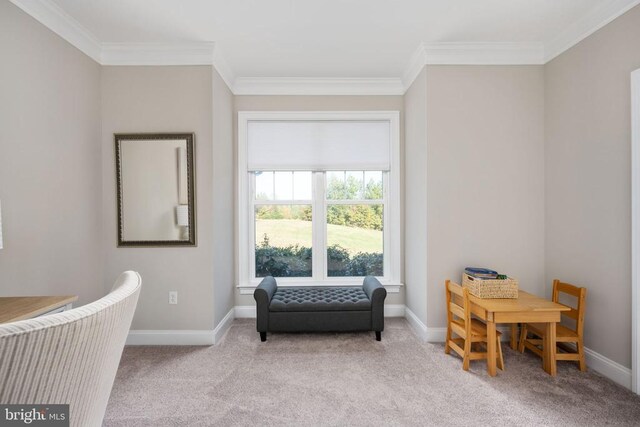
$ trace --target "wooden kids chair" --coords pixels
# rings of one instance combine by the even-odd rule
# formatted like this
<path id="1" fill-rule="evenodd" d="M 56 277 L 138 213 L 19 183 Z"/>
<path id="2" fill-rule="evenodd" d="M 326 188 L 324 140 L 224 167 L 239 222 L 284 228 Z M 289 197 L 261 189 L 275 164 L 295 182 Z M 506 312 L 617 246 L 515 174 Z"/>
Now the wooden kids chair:
<path id="1" fill-rule="evenodd" d="M 487 359 L 486 344 L 485 347 L 485 352 L 476 352 L 472 351 L 472 344 L 477 343 L 487 344 L 487 336 L 486 325 L 479 320 L 471 318 L 468 290 L 459 285 L 448 280 L 445 283 L 446 293 L 447 315 L 447 333 L 445 347 L 445 353 L 449 355 L 451 348 L 463 358 L 463 370 L 467 371 L 471 360 Z M 504 371 L 504 365 L 500 340 L 501 333 L 497 330 L 497 364 L 500 369 Z M 460 338 L 453 338 L 453 334 L 457 335 Z"/>
<path id="2" fill-rule="evenodd" d="M 587 370 L 584 353 L 583 338 L 583 332 L 587 288 L 579 287 L 567 283 L 563 283 L 556 279 L 553 283 L 553 293 L 552 298 L 553 302 L 560 303 L 560 293 L 566 294 L 576 298 L 577 302 L 577 307 L 571 307 L 571 311 L 562 312 L 562 316 L 568 317 L 576 327 L 572 328 L 562 324 L 558 324 L 556 328 L 556 341 L 558 345 L 565 352 L 559 352 L 556 348 L 556 360 L 561 360 L 578 361 L 581 372 Z M 529 349 L 538 356 L 542 357 L 542 352 L 541 348 L 545 332 L 545 325 L 532 323 L 534 324 L 523 324 L 519 342 L 519 351 L 523 353 L 525 348 Z M 576 348 L 569 347 L 564 343 L 574 343 Z M 535 334 L 536 338 L 528 338 L 527 333 Z"/>

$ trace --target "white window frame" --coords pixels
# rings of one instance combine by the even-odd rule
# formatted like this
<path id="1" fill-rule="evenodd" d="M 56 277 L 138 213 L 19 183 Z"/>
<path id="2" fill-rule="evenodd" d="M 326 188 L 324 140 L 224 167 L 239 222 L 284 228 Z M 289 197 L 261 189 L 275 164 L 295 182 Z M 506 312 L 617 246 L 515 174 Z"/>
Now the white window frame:
<path id="1" fill-rule="evenodd" d="M 400 281 L 401 273 L 401 257 L 400 144 L 399 111 L 269 111 L 239 111 L 238 116 L 238 190 L 237 208 L 238 216 L 238 287 L 241 294 L 251 294 L 262 279 L 253 277 L 255 272 L 254 261 L 255 255 L 254 200 L 254 182 L 248 169 L 248 123 L 255 120 L 266 121 L 388 121 L 390 125 L 390 171 L 383 173 L 383 189 L 385 196 L 383 224 L 384 234 L 384 277 L 378 277 L 389 293 L 397 293 L 402 285 Z M 322 256 L 318 250 L 314 250 L 312 263 L 313 277 L 277 278 L 280 286 L 313 286 L 360 285 L 363 278 L 353 277 L 326 277 L 326 256 Z M 321 220 L 321 211 L 326 213 L 327 205 L 343 203 L 352 204 L 360 204 L 361 200 L 327 201 L 323 193 L 325 173 L 313 173 L 313 187 L 312 213 L 314 221 Z M 323 236 L 314 236 L 313 247 L 325 248 L 326 230 L 326 221 L 323 221 Z M 270 201 L 269 204 L 291 204 L 284 201 Z M 362 170 L 362 166 L 354 166 L 351 170 Z M 316 277 L 325 277 L 319 281 Z"/>

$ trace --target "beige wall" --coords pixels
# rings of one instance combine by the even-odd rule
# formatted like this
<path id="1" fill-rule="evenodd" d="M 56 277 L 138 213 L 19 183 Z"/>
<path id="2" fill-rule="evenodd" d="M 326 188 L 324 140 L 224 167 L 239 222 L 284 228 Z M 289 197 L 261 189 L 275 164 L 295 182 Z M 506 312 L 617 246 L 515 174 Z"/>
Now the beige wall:
<path id="1" fill-rule="evenodd" d="M 233 129 L 237 130 L 237 112 L 242 111 L 377 111 L 400 111 L 401 132 L 401 145 L 404 140 L 403 112 L 404 104 L 402 96 L 236 96 L 233 117 Z M 256 305 L 252 295 L 242 295 L 236 290 L 235 304 L 241 306 Z M 386 304 L 404 304 L 404 289 L 398 294 L 388 294 Z M 237 132 L 236 130 L 236 146 L 237 148 Z M 401 146 L 401 156 L 404 148 Z"/>
<path id="2" fill-rule="evenodd" d="M 630 139 L 630 73 L 640 67 L 640 6 L 631 10 L 546 65 L 545 69 L 546 175 L 546 278 L 549 295 L 551 281 L 555 278 L 588 287 L 585 329 L 585 346 L 627 367 L 631 367 L 631 268 Z"/>
<path id="3" fill-rule="evenodd" d="M 443 327 L 446 323 L 443 283 L 448 278 L 458 281 L 465 266 L 486 266 L 518 278 L 522 289 L 538 294 L 544 294 L 544 78 L 542 66 L 427 66 L 427 181 L 428 323 L 428 327 Z"/>
<path id="4" fill-rule="evenodd" d="M 405 233 L 404 265 L 406 293 L 406 306 L 423 324 L 427 325 L 427 270 L 428 266 L 427 247 L 427 170 L 426 166 L 427 160 L 427 92 L 426 68 L 423 69 L 404 95 L 405 125 L 405 157 L 404 178 L 405 197 L 404 228 L 409 231 Z"/>
<path id="5" fill-rule="evenodd" d="M 233 121 L 233 95 L 217 72 L 213 69 L 213 157 L 212 161 L 213 169 L 213 257 L 215 321 L 216 325 L 235 305 L 234 295 L 235 285 L 235 235 L 234 231 L 235 217 L 235 159 Z"/>
<path id="6" fill-rule="evenodd" d="M 101 297 L 103 292 L 101 215 L 100 66 L 9 2 L 3 0 L 0 4 L 0 100 L 0 199 L 2 203 L 4 249 L 0 249 L 0 295 L 77 294 L 80 305 Z"/>
<path id="7" fill-rule="evenodd" d="M 214 326 L 214 309 L 213 200 L 214 189 L 212 127 L 213 107 L 212 66 L 143 67 L 133 66 L 113 67 L 107 66 L 102 68 L 102 149 L 104 230 L 103 247 L 105 258 L 105 291 L 110 284 L 112 278 L 123 270 L 134 269 L 142 275 L 143 285 L 132 329 L 189 330 L 211 330 Z M 114 133 L 135 133 L 139 132 L 195 132 L 195 145 L 197 247 L 117 248 L 115 186 Z M 179 291 L 178 305 L 168 305 L 168 291 Z"/>

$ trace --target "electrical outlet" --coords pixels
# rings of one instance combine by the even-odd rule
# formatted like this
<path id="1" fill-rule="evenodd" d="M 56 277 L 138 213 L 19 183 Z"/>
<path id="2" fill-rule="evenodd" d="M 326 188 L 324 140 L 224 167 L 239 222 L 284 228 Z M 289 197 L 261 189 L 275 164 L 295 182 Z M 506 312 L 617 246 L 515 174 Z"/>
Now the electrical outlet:
<path id="1" fill-rule="evenodd" d="M 170 291 L 169 294 L 169 304 L 178 304 L 178 292 L 176 291 Z"/>

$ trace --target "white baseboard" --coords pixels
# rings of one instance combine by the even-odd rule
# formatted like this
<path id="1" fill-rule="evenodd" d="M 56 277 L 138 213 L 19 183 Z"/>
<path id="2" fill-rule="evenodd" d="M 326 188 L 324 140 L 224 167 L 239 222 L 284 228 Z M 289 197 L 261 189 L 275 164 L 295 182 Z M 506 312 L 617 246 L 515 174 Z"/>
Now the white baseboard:
<path id="1" fill-rule="evenodd" d="M 585 355 L 587 367 L 597 372 L 624 387 L 631 390 L 632 378 L 632 373 L 631 369 L 627 368 L 620 364 L 586 347 L 585 348 Z"/>
<path id="2" fill-rule="evenodd" d="M 126 341 L 126 345 L 199 345 L 206 346 L 215 344 L 214 330 L 130 330 Z"/>
<path id="3" fill-rule="evenodd" d="M 178 345 L 201 346 L 209 346 L 220 342 L 224 335 L 230 327 L 234 318 L 234 309 L 231 309 L 213 330 L 130 330 L 126 341 L 126 345 L 162 345 L 167 346 Z"/>
<path id="4" fill-rule="evenodd" d="M 397 317 L 405 317 L 406 313 L 405 309 L 406 309 L 405 305 L 403 304 L 386 304 L 384 307 L 384 317 L 390 317 L 388 318 Z"/>
<path id="5" fill-rule="evenodd" d="M 408 322 L 410 326 L 419 338 L 424 341 L 428 341 L 428 329 L 424 323 L 407 307 L 405 307 L 405 317 Z"/>
<path id="6" fill-rule="evenodd" d="M 235 311 L 233 307 L 219 323 L 216 327 L 213 332 L 214 338 L 214 344 L 218 344 L 229 329 L 235 317 Z"/>
<path id="7" fill-rule="evenodd" d="M 235 318 L 256 318 L 256 308 L 253 304 L 249 306 L 235 306 L 234 309 L 235 314 Z"/>
<path id="8" fill-rule="evenodd" d="M 442 343 L 446 341 L 446 328 L 438 328 L 428 327 L 425 340 L 430 343 Z"/>
<path id="9" fill-rule="evenodd" d="M 235 314 L 235 318 L 256 318 L 256 308 L 253 304 L 249 306 L 235 306 L 234 309 Z M 386 304 L 384 310 L 385 308 L 385 317 L 405 317 L 405 305 L 401 304 Z"/>

